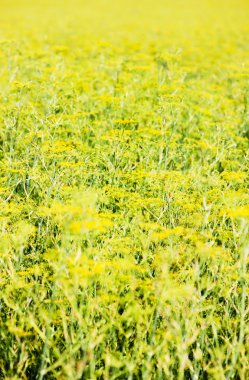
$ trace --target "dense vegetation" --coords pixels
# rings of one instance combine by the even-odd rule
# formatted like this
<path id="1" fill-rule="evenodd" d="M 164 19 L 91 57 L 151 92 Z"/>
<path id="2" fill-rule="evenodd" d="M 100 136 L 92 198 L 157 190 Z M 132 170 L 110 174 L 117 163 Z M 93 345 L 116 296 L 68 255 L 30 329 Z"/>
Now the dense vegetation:
<path id="1" fill-rule="evenodd" d="M 0 286 L 0 379 L 101 379 L 105 380 L 222 379 L 249 379 L 249 373 L 248 274 L 249 250 L 249 164 L 249 54 L 249 6 L 247 0 L 196 1 L 164 0 L 77 1 L 63 2 L 1 0 L 0 17 Z"/>

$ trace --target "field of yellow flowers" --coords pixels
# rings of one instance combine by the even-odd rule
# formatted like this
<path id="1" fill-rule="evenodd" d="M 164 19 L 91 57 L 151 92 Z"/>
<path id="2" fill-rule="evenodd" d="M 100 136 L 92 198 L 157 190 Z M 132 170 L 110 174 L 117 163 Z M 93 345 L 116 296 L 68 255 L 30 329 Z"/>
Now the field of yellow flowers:
<path id="1" fill-rule="evenodd" d="M 241 380 L 249 379 L 249 205 L 249 0 L 117 0 L 1 0 L 0 5 L 0 379 L 23 380 L 175 380 Z"/>

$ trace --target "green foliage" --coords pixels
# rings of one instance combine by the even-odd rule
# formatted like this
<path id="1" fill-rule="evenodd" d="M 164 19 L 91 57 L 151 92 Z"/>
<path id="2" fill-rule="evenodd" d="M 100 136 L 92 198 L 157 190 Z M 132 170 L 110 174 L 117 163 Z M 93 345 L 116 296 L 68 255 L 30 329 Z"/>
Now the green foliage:
<path id="1" fill-rule="evenodd" d="M 0 378 L 40 380 L 67 379 L 133 380 L 200 379 L 249 379 L 248 272 L 249 256 L 249 197 L 248 186 L 249 118 L 248 3 L 243 0 L 189 2 L 173 1 L 105 1 L 38 2 L 1 1 L 0 58 L 0 355 Z"/>

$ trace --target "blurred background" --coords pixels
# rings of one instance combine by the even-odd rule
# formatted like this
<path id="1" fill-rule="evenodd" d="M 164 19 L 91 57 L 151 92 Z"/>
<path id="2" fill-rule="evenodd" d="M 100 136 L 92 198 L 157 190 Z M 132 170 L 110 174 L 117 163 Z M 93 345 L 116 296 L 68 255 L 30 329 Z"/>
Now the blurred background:
<path id="1" fill-rule="evenodd" d="M 27 33 L 32 30 L 32 33 L 53 33 L 67 31 L 73 32 L 74 27 L 82 30 L 82 33 L 107 34 L 134 33 L 147 33 L 158 32 L 168 34 L 176 34 L 185 36 L 189 33 L 200 33 L 205 28 L 205 32 L 209 29 L 211 33 L 219 30 L 225 23 L 227 28 L 236 30 L 238 23 L 246 28 L 249 17 L 249 0 L 204 0 L 200 1 L 196 0 L 139 0 L 71 0 L 55 1 L 43 0 L 0 0 L 0 38 L 21 33 Z"/>

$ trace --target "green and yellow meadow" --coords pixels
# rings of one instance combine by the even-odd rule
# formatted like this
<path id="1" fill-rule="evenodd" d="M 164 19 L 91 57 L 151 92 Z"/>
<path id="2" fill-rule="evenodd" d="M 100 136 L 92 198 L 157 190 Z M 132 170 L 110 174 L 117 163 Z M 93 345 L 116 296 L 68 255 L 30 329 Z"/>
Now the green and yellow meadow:
<path id="1" fill-rule="evenodd" d="M 249 0 L 80 0 L 1 0 L 0 5 L 0 379 L 25 380 L 154 380 L 187 379 L 248 380 L 249 374 L 249 185 Z"/>

